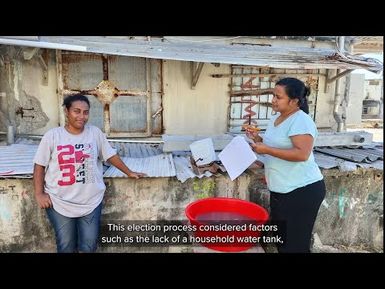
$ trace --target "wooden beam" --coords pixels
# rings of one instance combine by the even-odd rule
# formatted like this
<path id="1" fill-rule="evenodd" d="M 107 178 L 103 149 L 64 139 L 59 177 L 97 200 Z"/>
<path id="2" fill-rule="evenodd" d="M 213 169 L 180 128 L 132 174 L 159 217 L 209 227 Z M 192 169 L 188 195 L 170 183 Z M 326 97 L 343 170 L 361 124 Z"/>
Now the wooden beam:
<path id="1" fill-rule="evenodd" d="M 23 50 L 23 56 L 25 60 L 31 60 L 35 54 L 39 51 L 39 48 L 35 47 L 24 47 Z"/>
<path id="2" fill-rule="evenodd" d="M 266 88 L 268 89 L 263 89 L 249 90 L 233 91 L 229 94 L 232 96 L 238 96 L 255 95 L 272 94 L 273 94 L 274 89 L 272 88 Z"/>
<path id="3" fill-rule="evenodd" d="M 197 83 L 202 70 L 204 63 L 199 61 L 197 69 L 195 69 L 195 62 L 191 62 L 192 78 L 191 89 L 195 89 Z"/>
<path id="4" fill-rule="evenodd" d="M 326 71 L 326 76 L 324 86 L 324 93 L 328 93 L 330 89 L 331 85 L 332 84 L 327 82 L 327 81 L 330 77 L 331 79 L 332 74 L 334 70 L 328 69 Z"/>
<path id="5" fill-rule="evenodd" d="M 347 69 L 349 70 L 346 70 L 337 75 L 332 78 L 326 80 L 327 83 L 330 83 L 348 74 L 354 70 L 351 69 Z"/>
<path id="6" fill-rule="evenodd" d="M 38 58 L 39 60 L 40 65 L 42 66 L 43 72 L 43 78 L 42 83 L 44 86 L 48 86 L 48 68 L 49 54 L 49 50 L 47 49 L 43 49 L 41 53 Z"/>

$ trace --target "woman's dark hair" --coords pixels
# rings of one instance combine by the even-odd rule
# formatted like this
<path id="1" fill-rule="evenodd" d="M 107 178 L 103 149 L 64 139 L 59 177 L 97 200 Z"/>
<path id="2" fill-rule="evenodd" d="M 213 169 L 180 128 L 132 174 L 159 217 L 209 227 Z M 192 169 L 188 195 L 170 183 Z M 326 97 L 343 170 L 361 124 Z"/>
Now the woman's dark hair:
<path id="1" fill-rule="evenodd" d="M 87 103 L 90 108 L 90 103 L 87 97 L 81 94 L 73 94 L 75 95 L 70 95 L 65 98 L 63 102 L 63 106 L 64 106 L 68 109 L 69 109 L 74 101 L 83 101 Z"/>
<path id="2" fill-rule="evenodd" d="M 307 96 L 310 95 L 310 88 L 306 86 L 305 85 L 301 80 L 294 78 L 284 78 L 275 83 L 277 84 L 276 85 L 284 86 L 286 94 L 287 94 L 290 99 L 298 99 L 299 108 L 308 114 L 309 113 L 309 109 L 307 101 Z"/>

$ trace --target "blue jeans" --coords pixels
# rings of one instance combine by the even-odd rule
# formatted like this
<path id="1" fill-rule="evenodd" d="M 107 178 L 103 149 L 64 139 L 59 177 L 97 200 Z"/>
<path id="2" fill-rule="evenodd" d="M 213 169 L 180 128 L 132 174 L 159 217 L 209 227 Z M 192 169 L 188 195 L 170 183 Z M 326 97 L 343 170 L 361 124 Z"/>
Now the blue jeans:
<path id="1" fill-rule="evenodd" d="M 102 201 L 91 213 L 85 216 L 81 217 L 72 218 L 61 215 L 52 208 L 46 209 L 49 220 L 54 228 L 56 240 L 57 250 L 58 253 L 91 252 L 96 252 L 99 233 L 101 212 L 102 208 Z"/>

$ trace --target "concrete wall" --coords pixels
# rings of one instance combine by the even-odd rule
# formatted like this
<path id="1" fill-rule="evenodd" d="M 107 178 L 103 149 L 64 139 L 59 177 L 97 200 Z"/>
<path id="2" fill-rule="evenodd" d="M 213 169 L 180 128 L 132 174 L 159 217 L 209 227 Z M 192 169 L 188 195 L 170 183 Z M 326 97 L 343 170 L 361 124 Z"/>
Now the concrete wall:
<path id="1" fill-rule="evenodd" d="M 320 209 L 319 215 L 315 227 L 315 231 L 318 234 L 323 245 L 328 245 L 339 244 L 348 247 L 353 247 L 370 251 L 374 250 L 383 253 L 383 171 L 359 169 L 353 173 L 351 172 L 345 173 L 334 170 L 324 171 L 327 189 L 327 196 Z"/>
<path id="2" fill-rule="evenodd" d="M 228 178 L 224 176 L 212 178 L 189 180 L 182 184 L 175 178 L 152 178 L 136 180 L 123 178 L 106 179 L 107 189 L 104 201 L 103 218 L 110 220 L 141 220 L 146 221 L 163 219 L 172 220 L 180 220 L 185 219 L 184 210 L 187 204 L 204 196 L 218 196 L 235 197 L 243 199 L 248 199 L 248 186 L 250 182 L 250 175 L 245 175 L 233 182 Z M 33 194 L 33 186 L 32 179 L 0 179 L 0 252 L 55 252 L 54 233 L 43 210 L 37 207 Z M 113 252 L 114 248 L 100 248 L 99 251 Z M 139 249 L 123 248 L 121 250 L 131 252 Z M 155 248 L 156 252 L 162 248 Z"/>
<path id="3" fill-rule="evenodd" d="M 163 105 L 164 125 L 166 134 L 221 134 L 227 132 L 229 97 L 229 78 L 212 78 L 209 74 L 226 74 L 230 73 L 230 66 L 222 64 L 218 67 L 208 63 L 205 63 L 195 89 L 191 90 L 191 73 L 190 62 L 173 61 L 167 60 L 163 64 L 164 72 L 164 90 Z"/>
<path id="4" fill-rule="evenodd" d="M 265 185 L 262 169 L 242 175 L 239 179 L 232 181 L 226 176 L 198 179 L 190 179 L 182 184 L 175 178 L 152 178 L 135 180 L 122 178 L 106 179 L 107 187 L 102 218 L 110 220 L 178 220 L 185 219 L 184 210 L 187 204 L 203 196 L 219 196 L 234 197 L 253 201 L 268 209 L 269 203 L 269 194 Z M 321 206 L 314 232 L 318 235 L 323 245 L 342 246 L 354 246 L 370 251 L 383 251 L 383 172 L 376 170 L 358 170 L 354 173 L 344 173 L 333 170 L 323 171 L 326 180 L 327 192 L 326 200 Z M 0 252 L 55 252 L 54 236 L 44 211 L 38 208 L 33 196 L 33 187 L 31 179 L 0 179 Z M 100 252 L 142 252 L 147 251 L 168 252 L 168 247 L 158 247 L 154 249 L 125 247 L 118 248 L 109 247 L 97 249 Z"/>
<path id="5" fill-rule="evenodd" d="M 343 76 L 338 80 L 341 82 L 340 91 L 341 102 L 344 102 L 345 97 L 347 101 L 345 110 L 341 106 L 338 112 L 345 113 L 346 117 L 346 125 L 352 125 L 361 123 L 363 92 L 363 75 L 359 74 L 350 74 L 347 76 Z M 335 81 L 330 83 L 325 91 L 325 85 L 326 77 L 320 77 L 320 80 L 318 94 L 316 116 L 316 123 L 318 128 L 330 128 L 336 132 L 337 126 L 336 120 L 334 119 L 333 112 L 335 93 Z M 330 78 L 336 76 L 336 70 L 331 70 Z M 350 85 L 346 93 L 346 85 Z M 351 77 L 348 82 L 347 77 Z"/>
<path id="6" fill-rule="evenodd" d="M 378 252 L 383 252 L 383 171 L 372 169 L 358 169 L 353 172 L 341 172 L 335 169 L 321 171 L 323 172 L 327 192 L 324 200 L 320 207 L 317 219 L 314 227 L 313 234 L 317 236 L 317 244 L 314 243 L 312 250 L 316 252 L 355 252 L 359 251 Z M 263 205 L 265 207 L 269 207 L 269 192 L 263 184 L 255 182 L 254 187 L 251 191 L 250 200 Z"/>

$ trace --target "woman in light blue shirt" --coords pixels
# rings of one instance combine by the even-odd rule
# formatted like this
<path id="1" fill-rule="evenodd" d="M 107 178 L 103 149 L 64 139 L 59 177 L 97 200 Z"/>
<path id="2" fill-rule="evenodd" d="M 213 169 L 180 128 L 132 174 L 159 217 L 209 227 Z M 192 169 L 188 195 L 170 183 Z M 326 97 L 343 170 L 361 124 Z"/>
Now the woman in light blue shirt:
<path id="1" fill-rule="evenodd" d="M 313 150 L 314 142 L 318 134 L 315 123 L 308 114 L 309 110 L 306 97 L 310 94 L 310 89 L 301 81 L 295 78 L 284 78 L 277 82 L 274 91 L 274 96 L 272 102 L 272 108 L 277 114 L 272 117 L 268 125 L 263 140 L 257 133 L 246 130 L 247 136 L 255 141 L 252 145 L 253 150 L 259 154 L 263 154 L 267 157 L 264 163 L 266 180 L 270 193 L 270 210 L 271 221 L 278 224 L 284 244 L 277 243 L 279 252 L 310 252 L 311 235 L 320 205 L 325 196 L 325 186 L 322 174 L 314 160 Z"/>

